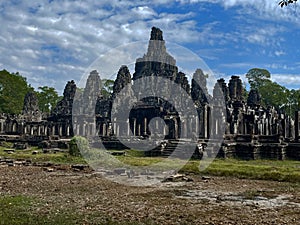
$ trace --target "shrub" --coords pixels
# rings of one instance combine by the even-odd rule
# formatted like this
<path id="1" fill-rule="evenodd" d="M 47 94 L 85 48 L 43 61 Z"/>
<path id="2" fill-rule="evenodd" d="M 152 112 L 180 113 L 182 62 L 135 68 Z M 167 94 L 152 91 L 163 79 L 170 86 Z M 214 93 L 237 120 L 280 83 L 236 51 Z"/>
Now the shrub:
<path id="1" fill-rule="evenodd" d="M 76 136 L 72 138 L 69 144 L 69 154 L 73 156 L 82 156 L 80 155 L 84 154 L 89 151 L 89 144 L 87 139 L 83 137 L 79 136 Z"/>

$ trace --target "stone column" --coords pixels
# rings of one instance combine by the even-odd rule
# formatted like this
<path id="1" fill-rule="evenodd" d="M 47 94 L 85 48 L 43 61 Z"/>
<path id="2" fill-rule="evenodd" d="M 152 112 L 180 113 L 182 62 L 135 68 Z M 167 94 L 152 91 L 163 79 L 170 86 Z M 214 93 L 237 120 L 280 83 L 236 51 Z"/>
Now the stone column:
<path id="1" fill-rule="evenodd" d="M 127 137 L 130 137 L 130 124 L 129 119 L 126 120 L 127 126 Z"/>
<path id="2" fill-rule="evenodd" d="M 82 128 L 82 136 L 86 136 L 86 125 L 87 124 L 83 123 Z"/>
<path id="3" fill-rule="evenodd" d="M 141 136 L 141 124 L 138 124 L 138 136 Z"/>
<path id="4" fill-rule="evenodd" d="M 166 136 L 169 132 L 169 128 L 167 124 L 167 122 L 164 127 L 164 136 Z"/>
<path id="5" fill-rule="evenodd" d="M 299 141 L 300 137 L 300 111 L 296 111 L 295 114 L 295 140 Z"/>
<path id="6" fill-rule="evenodd" d="M 144 121 L 144 131 L 143 132 L 145 136 L 147 133 L 147 119 L 145 116 Z"/>
<path id="7" fill-rule="evenodd" d="M 120 135 L 120 128 L 119 124 L 116 124 L 116 133 L 115 133 L 117 137 Z"/>
<path id="8" fill-rule="evenodd" d="M 104 122 L 102 125 L 102 130 L 100 127 L 100 135 L 102 136 L 106 136 L 106 125 Z M 100 126 L 101 126 L 101 125 L 100 124 Z"/>
<path id="9" fill-rule="evenodd" d="M 183 134 L 183 138 L 187 138 L 187 118 L 185 118 L 183 122 L 182 120 Z"/>
<path id="10" fill-rule="evenodd" d="M 134 118 L 133 121 L 133 136 L 136 136 L 136 118 Z"/>
<path id="11" fill-rule="evenodd" d="M 62 124 L 59 124 L 58 126 L 59 136 L 62 137 Z"/>
<path id="12" fill-rule="evenodd" d="M 76 135 L 80 135 L 80 124 L 78 122 L 76 125 Z"/>
<path id="13" fill-rule="evenodd" d="M 116 119 L 115 117 L 113 120 L 113 131 L 116 135 L 117 130 L 116 132 L 117 128 Z"/>
<path id="14" fill-rule="evenodd" d="M 96 136 L 96 127 L 95 123 L 91 123 L 91 134 L 92 136 Z"/>
<path id="15" fill-rule="evenodd" d="M 66 132 L 68 137 L 70 136 L 70 126 L 68 124 Z"/>

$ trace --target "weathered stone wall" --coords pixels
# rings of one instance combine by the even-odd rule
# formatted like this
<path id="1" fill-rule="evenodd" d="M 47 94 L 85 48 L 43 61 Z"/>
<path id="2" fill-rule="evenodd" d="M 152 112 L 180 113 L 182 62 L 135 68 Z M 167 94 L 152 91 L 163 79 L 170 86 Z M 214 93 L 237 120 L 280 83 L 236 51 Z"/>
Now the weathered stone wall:
<path id="1" fill-rule="evenodd" d="M 222 157 L 235 157 L 247 159 L 267 158 L 280 159 L 291 158 L 300 160 L 300 111 L 295 113 L 295 121 L 285 114 L 272 107 L 264 108 L 261 104 L 260 94 L 255 90 L 250 90 L 248 99 L 244 99 L 244 90 L 241 79 L 237 76 L 232 76 L 227 85 L 224 79 L 219 79 L 215 85 L 212 96 L 208 93 L 206 77 L 201 69 L 196 70 L 190 85 L 186 75 L 178 70 L 175 59 L 167 52 L 162 32 L 159 28 L 152 28 L 147 54 L 136 60 L 135 71 L 132 77 L 127 66 L 121 66 L 113 86 L 113 93 L 110 97 L 101 95 L 101 80 L 98 71 L 92 71 L 87 80 L 86 86 L 82 92 L 76 93 L 77 88 L 74 81 L 69 81 L 66 85 L 62 99 L 48 117 L 40 113 L 36 96 L 32 92 L 25 96 L 22 115 L 0 115 L 0 136 L 11 135 L 17 135 L 25 140 L 46 140 L 53 136 L 61 138 L 69 138 L 76 134 L 88 137 L 98 136 L 104 140 L 107 146 L 125 147 L 118 142 L 118 136 L 127 136 L 131 133 L 136 137 L 135 142 L 140 138 L 153 138 L 158 136 L 166 141 L 155 149 L 152 155 L 160 154 L 165 155 L 170 154 L 176 146 L 176 140 L 180 139 L 188 143 L 197 143 L 205 151 L 210 152 L 219 150 L 219 146 L 204 148 L 207 139 L 225 138 L 218 155 Z M 177 94 L 167 85 L 162 88 L 156 77 L 167 78 L 181 86 L 194 102 L 198 116 L 191 116 L 188 110 L 185 116 L 180 116 L 173 105 L 165 99 L 157 97 L 140 98 L 140 92 L 150 89 L 163 91 L 165 96 L 174 97 L 176 102 L 180 107 L 184 106 L 186 100 Z M 158 131 L 154 134 L 149 130 L 149 123 L 154 118 L 160 118 L 166 125 L 162 128 L 157 120 L 152 127 Z M 129 117 L 121 121 L 116 116 L 124 114 L 129 111 Z M 137 82 L 141 77 L 144 82 Z M 191 130 L 197 131 L 192 135 Z M 73 106 L 76 100 L 76 107 Z"/>

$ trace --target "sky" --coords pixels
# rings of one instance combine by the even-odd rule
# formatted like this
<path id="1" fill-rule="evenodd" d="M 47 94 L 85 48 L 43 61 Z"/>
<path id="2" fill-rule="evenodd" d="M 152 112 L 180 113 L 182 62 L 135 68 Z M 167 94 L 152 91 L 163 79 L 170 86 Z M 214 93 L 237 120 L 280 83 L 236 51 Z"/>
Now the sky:
<path id="1" fill-rule="evenodd" d="M 48 86 L 55 87 L 61 95 L 66 82 L 73 79 L 77 83 L 98 57 L 116 48 L 136 42 L 149 41 L 151 27 L 155 26 L 161 29 L 166 41 L 183 47 L 200 57 L 213 72 L 217 78 L 223 77 L 227 80 L 233 75 L 239 75 L 246 83 L 245 74 L 252 68 L 263 68 L 270 71 L 272 80 L 291 89 L 300 89 L 300 18 L 300 6 L 294 5 L 283 9 L 278 6 L 279 0 L 147 0 L 143 1 L 129 0 L 44 0 L 38 1 L 26 0 L 0 0 L 0 70 L 5 69 L 11 72 L 20 72 L 35 89 L 41 86 Z M 101 77 L 101 67 L 99 72 Z"/>

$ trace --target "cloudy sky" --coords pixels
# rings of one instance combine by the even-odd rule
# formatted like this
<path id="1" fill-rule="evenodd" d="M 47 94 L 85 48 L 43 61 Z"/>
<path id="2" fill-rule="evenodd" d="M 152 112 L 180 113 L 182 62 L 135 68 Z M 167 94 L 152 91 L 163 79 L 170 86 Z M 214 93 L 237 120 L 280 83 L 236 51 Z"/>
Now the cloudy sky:
<path id="1" fill-rule="evenodd" d="M 277 6 L 279 0 L 148 0 L 144 1 L 130 0 L 41 0 L 37 1 L 27 0 L 0 0 L 0 70 L 5 69 L 11 72 L 20 72 L 35 88 L 46 85 L 55 87 L 61 93 L 67 81 L 73 79 L 78 82 L 86 70 L 98 57 L 115 48 L 129 43 L 148 40 L 152 26 L 157 26 L 163 30 L 165 40 L 187 48 L 203 59 L 216 76 L 228 78 L 232 75 L 239 75 L 243 77 L 248 70 L 255 67 L 268 69 L 271 73 L 273 80 L 284 86 L 298 89 L 300 85 L 300 31 L 299 6 L 294 6 L 282 9 Z"/>

